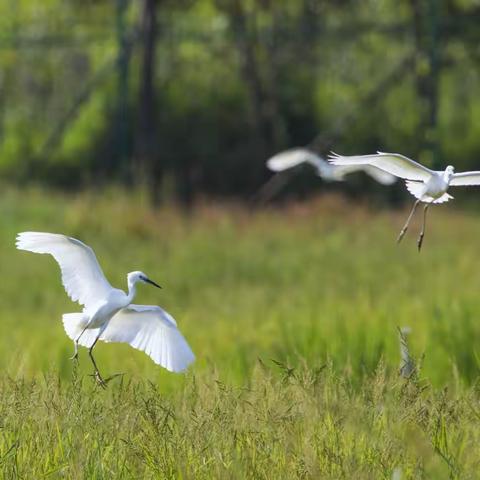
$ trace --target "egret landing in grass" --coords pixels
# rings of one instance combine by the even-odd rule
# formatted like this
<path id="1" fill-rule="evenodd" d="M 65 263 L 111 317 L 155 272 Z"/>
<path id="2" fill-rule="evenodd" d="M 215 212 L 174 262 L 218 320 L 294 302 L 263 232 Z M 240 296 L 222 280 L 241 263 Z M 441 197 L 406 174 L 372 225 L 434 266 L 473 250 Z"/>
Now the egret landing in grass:
<path id="1" fill-rule="evenodd" d="M 414 204 L 405 224 L 400 233 L 397 242 L 401 241 L 407 230 L 417 207 L 420 202 L 424 203 L 424 210 L 422 228 L 417 241 L 418 250 L 421 250 L 425 231 L 427 210 L 431 204 L 445 203 L 453 197 L 446 192 L 450 186 L 465 186 L 480 185 L 480 171 L 474 171 L 458 173 L 454 173 L 454 166 L 449 166 L 443 171 L 434 171 L 400 154 L 377 152 L 377 154 L 358 156 L 343 156 L 333 153 L 328 157 L 331 164 L 340 166 L 363 165 L 374 166 L 388 173 L 406 180 L 406 186 L 409 192 L 417 199 Z"/>
<path id="2" fill-rule="evenodd" d="M 103 388 L 111 378 L 103 380 L 93 356 L 93 350 L 98 340 L 106 342 L 120 342 L 127 343 L 150 356 L 155 363 L 173 372 L 182 372 L 195 358 L 188 344 L 178 329 L 175 321 L 172 316 L 158 306 L 136 305 L 131 303 L 135 296 L 137 282 L 145 283 L 162 288 L 140 271 L 130 272 L 127 276 L 128 294 L 121 290 L 113 288 L 106 279 L 91 248 L 78 240 L 64 235 L 38 232 L 24 232 L 17 235 L 16 245 L 18 249 L 32 252 L 52 255 L 60 266 L 63 286 L 71 299 L 84 306 L 82 313 L 68 313 L 63 315 L 63 322 L 66 333 L 74 342 L 74 354 L 72 359 L 78 359 L 78 345 L 87 347 L 94 369 L 94 377 Z"/>
<path id="3" fill-rule="evenodd" d="M 305 148 L 294 148 L 279 153 L 268 159 L 266 163 L 268 168 L 272 171 L 277 172 L 281 172 L 306 163 L 312 165 L 315 169 L 317 175 L 326 181 L 343 181 L 347 175 L 358 172 L 363 172 L 367 174 L 378 182 L 384 185 L 392 185 L 396 180 L 396 176 L 390 174 L 373 166 L 367 165 L 354 165 L 336 166 L 331 164 L 317 154 L 310 150 Z"/>

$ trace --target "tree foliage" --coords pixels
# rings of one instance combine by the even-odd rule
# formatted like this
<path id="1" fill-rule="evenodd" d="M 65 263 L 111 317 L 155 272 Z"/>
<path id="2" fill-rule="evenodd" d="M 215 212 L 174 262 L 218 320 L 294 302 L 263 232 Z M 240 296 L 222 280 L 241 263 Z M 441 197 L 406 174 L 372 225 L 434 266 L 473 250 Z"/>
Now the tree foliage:
<path id="1" fill-rule="evenodd" d="M 381 0 L 329 2 L 325 0 L 238 0 L 128 1 L 0 0 L 0 175 L 6 179 L 22 182 L 32 179 L 62 186 L 80 186 L 86 183 L 149 181 L 156 193 L 175 194 L 187 202 L 199 194 L 249 196 L 269 177 L 264 165 L 266 157 L 285 147 L 311 144 L 322 154 L 333 148 L 343 153 L 365 153 L 379 149 L 399 151 L 435 166 L 453 157 L 458 167 L 478 168 L 480 121 L 477 21 L 480 9 L 474 0 L 412 0 L 408 2 Z M 145 5 L 155 14 L 154 30 L 146 30 Z"/>

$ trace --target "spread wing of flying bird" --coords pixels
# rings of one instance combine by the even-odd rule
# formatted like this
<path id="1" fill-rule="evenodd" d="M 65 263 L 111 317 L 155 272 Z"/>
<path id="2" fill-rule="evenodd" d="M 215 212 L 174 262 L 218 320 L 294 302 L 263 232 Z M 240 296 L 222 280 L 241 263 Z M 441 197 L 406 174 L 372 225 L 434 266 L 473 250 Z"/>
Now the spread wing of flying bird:
<path id="1" fill-rule="evenodd" d="M 280 172 L 292 168 L 305 163 L 312 165 L 316 170 L 318 176 L 328 181 L 343 181 L 346 175 L 358 172 L 364 172 L 380 183 L 386 185 L 390 185 L 396 181 L 396 177 L 374 166 L 366 165 L 348 165 L 336 166 L 332 165 L 315 152 L 305 148 L 296 148 L 280 152 L 267 160 L 267 167 L 274 172 Z"/>
<path id="2" fill-rule="evenodd" d="M 16 247 L 21 250 L 52 255 L 59 265 L 61 270 L 63 286 L 71 299 L 86 307 L 96 303 L 106 297 L 113 288 L 105 277 L 92 249 L 81 241 L 65 235 L 39 232 L 24 232 L 17 235 Z"/>

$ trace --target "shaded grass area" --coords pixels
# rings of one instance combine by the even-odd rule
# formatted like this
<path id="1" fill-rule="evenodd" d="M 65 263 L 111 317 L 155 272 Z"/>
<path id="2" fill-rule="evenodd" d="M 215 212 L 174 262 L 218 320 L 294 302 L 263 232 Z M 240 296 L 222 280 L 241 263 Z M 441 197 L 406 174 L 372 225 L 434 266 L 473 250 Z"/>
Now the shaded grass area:
<path id="1" fill-rule="evenodd" d="M 0 285 L 0 465 L 6 477 L 137 478 L 393 478 L 474 478 L 478 464 L 479 400 L 477 389 L 480 329 L 480 277 L 477 265 L 480 218 L 455 206 L 433 208 L 422 254 L 416 252 L 415 225 L 399 247 L 394 243 L 406 212 L 382 211 L 346 204 L 338 197 L 326 197 L 310 203 L 252 213 L 237 207 L 198 206 L 189 217 L 170 206 L 155 211 L 147 206 L 141 193 L 128 194 L 115 190 L 71 196 L 49 195 L 39 190 L 6 190 L 0 200 L 0 260 L 4 280 Z M 24 230 L 59 232 L 78 237 L 93 247 L 108 278 L 115 287 L 126 288 L 126 272 L 141 269 L 165 288 L 161 291 L 145 286 L 139 290 L 135 303 L 159 304 L 172 313 L 199 359 L 187 375 L 172 375 L 156 367 L 145 355 L 121 344 L 99 344 L 96 356 L 103 375 L 125 372 L 122 382 L 114 381 L 106 392 L 95 389 L 88 375 L 92 367 L 83 348 L 77 372 L 68 359 L 74 348 L 62 330 L 61 313 L 80 311 L 64 294 L 55 262 L 51 258 L 14 250 L 15 233 Z M 397 325 L 411 326 L 410 350 L 424 357 L 420 381 L 401 382 L 397 374 L 399 363 Z"/>

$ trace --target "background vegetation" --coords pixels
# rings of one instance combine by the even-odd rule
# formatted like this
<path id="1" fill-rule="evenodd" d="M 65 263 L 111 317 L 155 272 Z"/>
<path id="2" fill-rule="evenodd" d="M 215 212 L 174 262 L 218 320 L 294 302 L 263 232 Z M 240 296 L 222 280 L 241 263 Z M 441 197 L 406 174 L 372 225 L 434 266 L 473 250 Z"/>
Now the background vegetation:
<path id="1" fill-rule="evenodd" d="M 332 148 L 343 153 L 364 153 L 378 150 L 399 151 L 436 167 L 451 162 L 458 167 L 479 168 L 480 138 L 478 23 L 480 8 L 474 0 L 369 0 L 364 2 L 313 0 L 226 0 L 60 1 L 0 0 L 0 91 L 0 176 L 20 182 L 39 181 L 67 188 L 112 182 L 148 184 L 153 201 L 174 195 L 186 205 L 200 195 L 250 197 L 269 176 L 264 166 L 265 158 L 283 148 L 308 144 L 324 155 Z M 297 193 L 314 184 L 308 176 L 298 181 Z M 363 191 L 372 185 L 359 184 L 356 189 Z"/>
<path id="2" fill-rule="evenodd" d="M 407 197 L 402 184 L 385 189 L 359 176 L 342 185 L 321 185 L 323 196 L 309 196 L 321 181 L 306 171 L 290 177 L 281 194 L 290 199 L 280 207 L 251 201 L 270 177 L 265 168 L 265 158 L 283 148 L 306 145 L 319 152 L 365 153 L 377 150 L 399 151 L 432 166 L 480 169 L 479 30 L 480 7 L 475 0 L 341 0 L 153 0 L 131 1 L 0 0 L 0 344 L 0 469 L 2 478 L 190 478 L 477 479 L 479 468 L 480 397 L 478 392 L 480 284 L 477 263 L 480 228 L 475 190 L 455 193 L 455 203 L 433 209 L 422 254 L 416 252 L 413 227 L 400 247 L 393 242 L 406 214 L 389 208 Z M 90 363 L 83 348 L 78 369 L 68 360 L 73 348 L 60 323 L 61 313 L 79 311 L 65 296 L 54 260 L 14 250 L 15 233 L 25 230 L 64 232 L 91 244 L 112 284 L 123 288 L 128 270 L 143 269 L 165 289 L 140 288 L 137 302 L 159 304 L 173 314 L 198 358 L 186 375 L 173 375 L 155 366 L 147 356 L 121 344 L 100 344 L 96 355 L 103 374 L 124 373 L 103 392 L 92 383 Z M 401 377 L 397 326 L 411 326 L 410 349 L 418 360 L 416 373 L 409 380 Z"/>
<path id="3" fill-rule="evenodd" d="M 335 195 L 316 202 L 293 204 L 285 210 L 249 212 L 238 206 L 197 205 L 190 216 L 181 215 L 177 208 L 151 209 L 146 194 L 127 194 L 115 189 L 99 194 L 59 195 L 28 189 L 19 194 L 16 189 L 5 191 L 0 202 L 2 223 L 0 260 L 5 278 L 0 287 L 2 302 L 0 348 L 0 466 L 6 478 L 232 478 L 475 478 L 478 471 L 480 400 L 478 394 L 479 280 L 476 262 L 480 223 L 476 215 L 440 208 L 433 212 L 424 251 L 419 256 L 414 239 L 415 227 L 399 248 L 393 240 L 404 215 L 371 210 L 367 205 L 354 207 Z M 146 287 L 139 290 L 137 302 L 161 304 L 175 316 L 198 358 L 186 375 L 173 375 L 157 367 L 142 353 L 120 344 L 100 344 L 96 354 L 102 374 L 125 373 L 104 391 L 94 385 L 87 353 L 82 348 L 78 371 L 68 359 L 74 347 L 63 331 L 60 314 L 79 309 L 66 298 L 53 259 L 13 250 L 14 233 L 27 228 L 68 232 L 91 243 L 113 285 L 125 286 L 125 272 L 139 267 L 165 286 L 162 291 Z M 407 380 L 400 377 L 397 326 L 411 326 L 410 348 L 421 364 L 420 374 Z"/>

